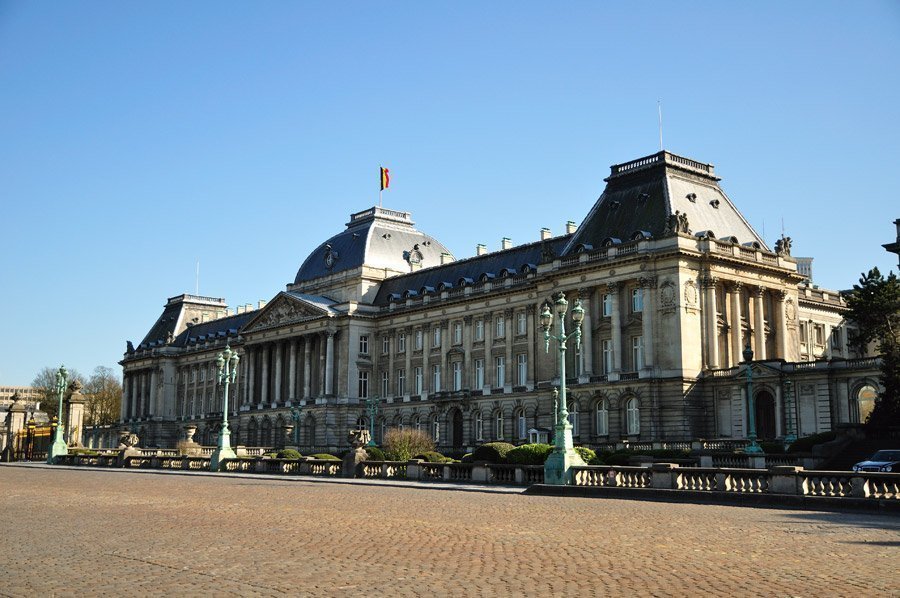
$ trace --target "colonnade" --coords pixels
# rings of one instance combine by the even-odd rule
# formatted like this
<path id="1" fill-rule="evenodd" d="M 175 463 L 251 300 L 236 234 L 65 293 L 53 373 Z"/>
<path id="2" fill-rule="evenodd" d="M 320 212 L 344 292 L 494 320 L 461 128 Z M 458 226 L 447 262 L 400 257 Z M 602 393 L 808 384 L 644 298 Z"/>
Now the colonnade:
<path id="1" fill-rule="evenodd" d="M 264 407 L 275 407 L 287 405 L 292 401 L 318 396 L 333 396 L 335 375 L 335 332 L 329 331 L 281 340 L 245 345 L 241 363 L 241 376 L 245 381 L 241 398 L 241 408 Z"/>
<path id="2" fill-rule="evenodd" d="M 161 373 L 157 366 L 124 373 L 123 379 L 123 398 L 120 411 L 122 421 L 150 417 L 158 413 L 158 407 L 159 385 Z"/>

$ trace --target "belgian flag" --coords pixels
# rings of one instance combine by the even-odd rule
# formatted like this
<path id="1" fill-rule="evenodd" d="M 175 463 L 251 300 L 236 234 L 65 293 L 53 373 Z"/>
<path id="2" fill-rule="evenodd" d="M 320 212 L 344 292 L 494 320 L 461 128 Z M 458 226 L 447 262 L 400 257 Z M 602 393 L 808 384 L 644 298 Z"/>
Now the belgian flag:
<path id="1" fill-rule="evenodd" d="M 389 169 L 382 167 L 380 167 L 380 190 L 382 191 L 388 188 L 390 182 Z"/>

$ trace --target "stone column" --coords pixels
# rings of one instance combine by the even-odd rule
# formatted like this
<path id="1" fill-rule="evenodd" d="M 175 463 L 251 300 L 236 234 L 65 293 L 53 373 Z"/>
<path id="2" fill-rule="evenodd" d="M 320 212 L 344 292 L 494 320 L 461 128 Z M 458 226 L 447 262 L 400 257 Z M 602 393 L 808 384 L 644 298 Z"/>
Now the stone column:
<path id="1" fill-rule="evenodd" d="M 84 406 L 85 400 L 81 391 L 83 387 L 80 381 L 76 380 L 70 384 L 68 388 L 70 392 L 66 402 L 65 438 L 69 446 L 78 447 L 82 446 L 81 438 L 83 433 Z"/>
<path id="2" fill-rule="evenodd" d="M 429 358 L 432 344 L 431 330 L 429 326 L 425 325 L 423 328 L 423 334 L 424 340 L 422 358 L 422 369 L 423 373 L 422 392 L 422 396 L 428 396 L 431 383 L 431 374 L 429 362 Z"/>
<path id="3" fill-rule="evenodd" d="M 334 361 L 334 337 L 335 333 L 329 330 L 326 334 L 326 346 L 325 369 L 325 395 L 329 397 L 333 395 Z"/>
<path id="4" fill-rule="evenodd" d="M 273 345 L 273 351 L 275 355 L 274 382 L 272 405 L 273 408 L 279 406 L 282 400 L 283 362 L 283 343 L 278 342 Z"/>
<path id="5" fill-rule="evenodd" d="M 264 344 L 261 348 L 261 356 L 262 362 L 261 366 L 260 393 L 260 405 L 268 405 L 268 392 L 270 383 L 269 374 L 269 361 L 270 347 Z"/>
<path id="6" fill-rule="evenodd" d="M 484 315 L 484 337 L 485 359 L 485 370 L 484 375 L 485 386 L 492 388 L 497 385 L 502 385 L 502 382 L 498 384 L 496 381 L 492 384 L 491 382 L 494 378 L 495 374 L 495 370 L 492 351 L 494 333 L 493 320 L 493 314 L 489 312 Z"/>
<path id="7" fill-rule="evenodd" d="M 824 326 L 824 331 L 825 351 L 825 355 L 826 359 L 831 360 L 834 355 L 832 343 L 832 329 L 831 325 L 826 323 Z"/>
<path id="8" fill-rule="evenodd" d="M 504 370 L 505 377 L 504 386 L 508 392 L 515 381 L 516 369 L 516 365 L 513 358 L 513 337 L 515 324 L 514 319 L 514 313 L 512 309 L 507 309 L 504 311 L 505 325 L 505 360 L 506 364 Z"/>
<path id="9" fill-rule="evenodd" d="M 412 368 L 412 355 L 415 345 L 415 331 L 410 327 L 406 327 L 404 331 L 406 338 L 406 348 L 404 356 L 405 384 L 403 395 L 407 396 L 411 395 L 414 387 L 414 382 Z M 429 339 L 425 338 L 423 332 L 423 354 L 429 344 Z M 442 330 L 441 343 L 442 349 L 447 339 L 443 338 L 443 332 Z"/>
<path id="10" fill-rule="evenodd" d="M 183 384 L 182 411 L 181 416 L 186 416 L 189 411 L 188 407 L 189 387 L 189 367 L 182 368 Z"/>
<path id="11" fill-rule="evenodd" d="M 775 291 L 773 298 L 773 315 L 776 340 L 776 353 L 775 358 L 786 359 L 786 343 L 787 335 L 784 300 L 786 295 L 784 291 Z"/>
<path id="12" fill-rule="evenodd" d="M 593 374 L 593 340 L 592 336 L 593 320 L 594 289 L 580 291 L 579 293 L 584 311 L 584 318 L 582 323 L 581 356 L 582 361 L 581 376 L 580 382 L 587 382 Z"/>
<path id="13" fill-rule="evenodd" d="M 440 361 L 441 365 L 441 385 L 442 389 L 448 389 L 452 388 L 452 382 L 448 381 L 452 376 L 449 370 L 448 351 L 450 343 L 447 342 L 448 338 L 448 324 L 447 320 L 442 320 L 436 324 L 440 327 L 441 331 Z"/>
<path id="14" fill-rule="evenodd" d="M 621 283 L 610 283 L 607 287 L 607 291 L 610 295 L 611 301 L 611 315 L 610 319 L 611 327 L 611 341 L 613 357 L 613 372 L 618 373 L 622 371 L 622 345 L 621 322 L 619 307 L 619 296 L 621 287 Z"/>
<path id="15" fill-rule="evenodd" d="M 708 275 L 704 280 L 706 295 L 705 302 L 707 333 L 707 366 L 711 369 L 717 369 L 719 365 L 718 331 L 716 297 L 716 287 L 717 279 Z"/>
<path id="16" fill-rule="evenodd" d="M 388 357 L 388 383 L 387 394 L 393 397 L 396 393 L 396 388 L 393 383 L 395 379 L 395 358 L 397 346 L 395 342 L 396 338 L 394 333 L 392 332 L 388 334 L 388 344 L 389 348 Z M 380 386 L 381 382 L 379 379 L 378 383 Z M 434 389 L 435 392 L 438 389 Z"/>
<path id="17" fill-rule="evenodd" d="M 535 329 L 536 325 L 535 316 L 536 310 L 534 305 L 526 305 L 527 335 L 527 357 L 528 361 L 527 386 L 529 390 L 533 389 L 536 379 L 536 374 L 537 360 L 535 350 Z"/>
<path id="18" fill-rule="evenodd" d="M 292 401 L 296 400 L 297 357 L 297 343 L 296 339 L 291 339 L 289 342 L 289 375 L 288 396 L 288 400 Z"/>
<path id="19" fill-rule="evenodd" d="M 654 298 L 654 290 L 656 286 L 656 280 L 651 277 L 642 277 L 640 280 L 643 296 L 642 323 L 643 351 L 644 369 L 652 369 L 654 364 L 653 354 L 655 349 L 653 336 Z"/>
<path id="20" fill-rule="evenodd" d="M 743 343 L 742 332 L 742 301 L 741 295 L 742 283 L 735 282 L 729 286 L 727 291 L 731 306 L 730 327 L 731 353 L 732 359 L 731 366 L 736 367 L 742 360 Z"/>
<path id="21" fill-rule="evenodd" d="M 158 368 L 154 366 L 150 375 L 150 394 L 149 398 L 146 402 L 146 415 L 151 416 L 155 415 L 156 402 L 158 391 L 158 379 L 159 375 Z"/>
<path id="22" fill-rule="evenodd" d="M 474 389 L 474 369 L 472 361 L 472 339 L 473 335 L 472 326 L 473 318 L 470 314 L 463 317 L 463 349 L 464 353 L 463 366 L 464 370 L 463 385 L 464 388 Z"/>
<path id="23" fill-rule="evenodd" d="M 311 376 L 311 360 L 312 356 L 311 347 L 311 337 L 307 334 L 304 338 L 304 362 L 303 385 L 303 398 L 306 399 L 310 398 L 311 386 L 310 382 Z"/>
<path id="24" fill-rule="evenodd" d="M 764 288 L 758 287 L 753 291 L 754 307 L 754 341 L 755 345 L 754 360 L 762 360 L 766 359 L 764 305 Z"/>
<path id="25" fill-rule="evenodd" d="M 248 367 L 247 402 L 248 406 L 255 404 L 256 385 L 255 381 L 256 373 L 256 364 L 255 364 L 258 352 L 255 347 L 247 347 L 246 354 L 247 355 Z"/>

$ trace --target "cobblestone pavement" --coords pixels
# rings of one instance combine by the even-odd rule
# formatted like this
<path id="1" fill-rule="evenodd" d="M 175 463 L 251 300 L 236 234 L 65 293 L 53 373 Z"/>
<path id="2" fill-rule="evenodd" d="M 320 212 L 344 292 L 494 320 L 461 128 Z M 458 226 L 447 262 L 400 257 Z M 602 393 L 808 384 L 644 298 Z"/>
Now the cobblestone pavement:
<path id="1" fill-rule="evenodd" d="M 0 467 L 0 596 L 149 595 L 471 596 L 548 595 L 657 596 L 710 595 L 733 596 L 900 596 L 900 517 L 601 499 L 560 498 L 504 493 L 462 492 L 369 485 L 127 472 Z"/>

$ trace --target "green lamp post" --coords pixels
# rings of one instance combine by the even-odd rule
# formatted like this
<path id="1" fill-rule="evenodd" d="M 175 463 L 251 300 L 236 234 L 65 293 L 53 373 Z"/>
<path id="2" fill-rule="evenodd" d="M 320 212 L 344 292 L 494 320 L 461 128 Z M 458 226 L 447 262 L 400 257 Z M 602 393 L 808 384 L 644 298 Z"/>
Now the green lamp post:
<path id="1" fill-rule="evenodd" d="M 210 471 L 218 471 L 224 459 L 235 459 L 236 455 L 230 444 L 230 433 L 228 425 L 228 407 L 229 385 L 234 382 L 237 376 L 237 369 L 239 361 L 239 357 L 227 343 L 224 352 L 218 354 L 216 362 L 218 367 L 218 382 L 224 386 L 223 409 L 223 419 L 218 438 L 218 444 L 210 459 Z"/>
<path id="2" fill-rule="evenodd" d="M 67 454 L 67 445 L 63 436 L 62 418 L 63 410 L 64 394 L 67 387 L 67 372 L 64 366 L 60 366 L 56 376 L 56 389 L 58 397 L 58 411 L 57 424 L 54 431 L 54 440 L 48 452 L 47 464 L 54 464 L 59 456 L 63 456 Z"/>
<path id="3" fill-rule="evenodd" d="M 747 437 L 750 442 L 744 449 L 744 453 L 751 454 L 760 454 L 764 452 L 757 442 L 755 404 L 755 400 L 753 395 L 752 370 L 753 351 L 748 341 L 743 351 L 743 356 L 746 364 L 747 382 L 748 427 L 748 432 Z"/>
<path id="4" fill-rule="evenodd" d="M 546 484 L 563 485 L 572 483 L 571 467 L 585 465 L 574 449 L 572 426 L 568 419 L 566 396 L 566 380 L 565 357 L 568 338 L 575 337 L 576 347 L 580 349 L 581 335 L 581 324 L 585 315 L 580 300 L 576 299 L 572 314 L 575 331 L 567 335 L 565 329 L 565 317 L 569 306 L 564 294 L 560 292 L 554 303 L 555 315 L 559 323 L 558 334 L 551 334 L 554 314 L 550 310 L 549 304 L 545 304 L 539 319 L 545 336 L 545 351 L 549 352 L 550 340 L 555 340 L 558 345 L 560 383 L 559 388 L 559 400 L 557 409 L 553 450 L 546 461 L 544 468 L 544 479 Z"/>
<path id="5" fill-rule="evenodd" d="M 372 447 L 377 446 L 375 439 L 375 421 L 378 411 L 378 405 L 379 397 L 375 395 L 366 399 L 367 410 L 369 417 L 370 439 L 367 445 Z"/>
<path id="6" fill-rule="evenodd" d="M 294 446 L 299 448 L 299 437 L 300 429 L 299 431 L 300 423 L 301 419 L 302 407 L 298 406 L 294 406 L 290 411 L 292 420 L 294 423 L 294 428 L 293 432 L 294 440 Z"/>
<path id="7" fill-rule="evenodd" d="M 784 380 L 784 398 L 786 418 L 786 434 L 784 438 L 785 451 L 789 448 L 791 444 L 797 440 L 796 417 L 795 404 L 793 388 L 793 383 L 789 378 Z"/>

